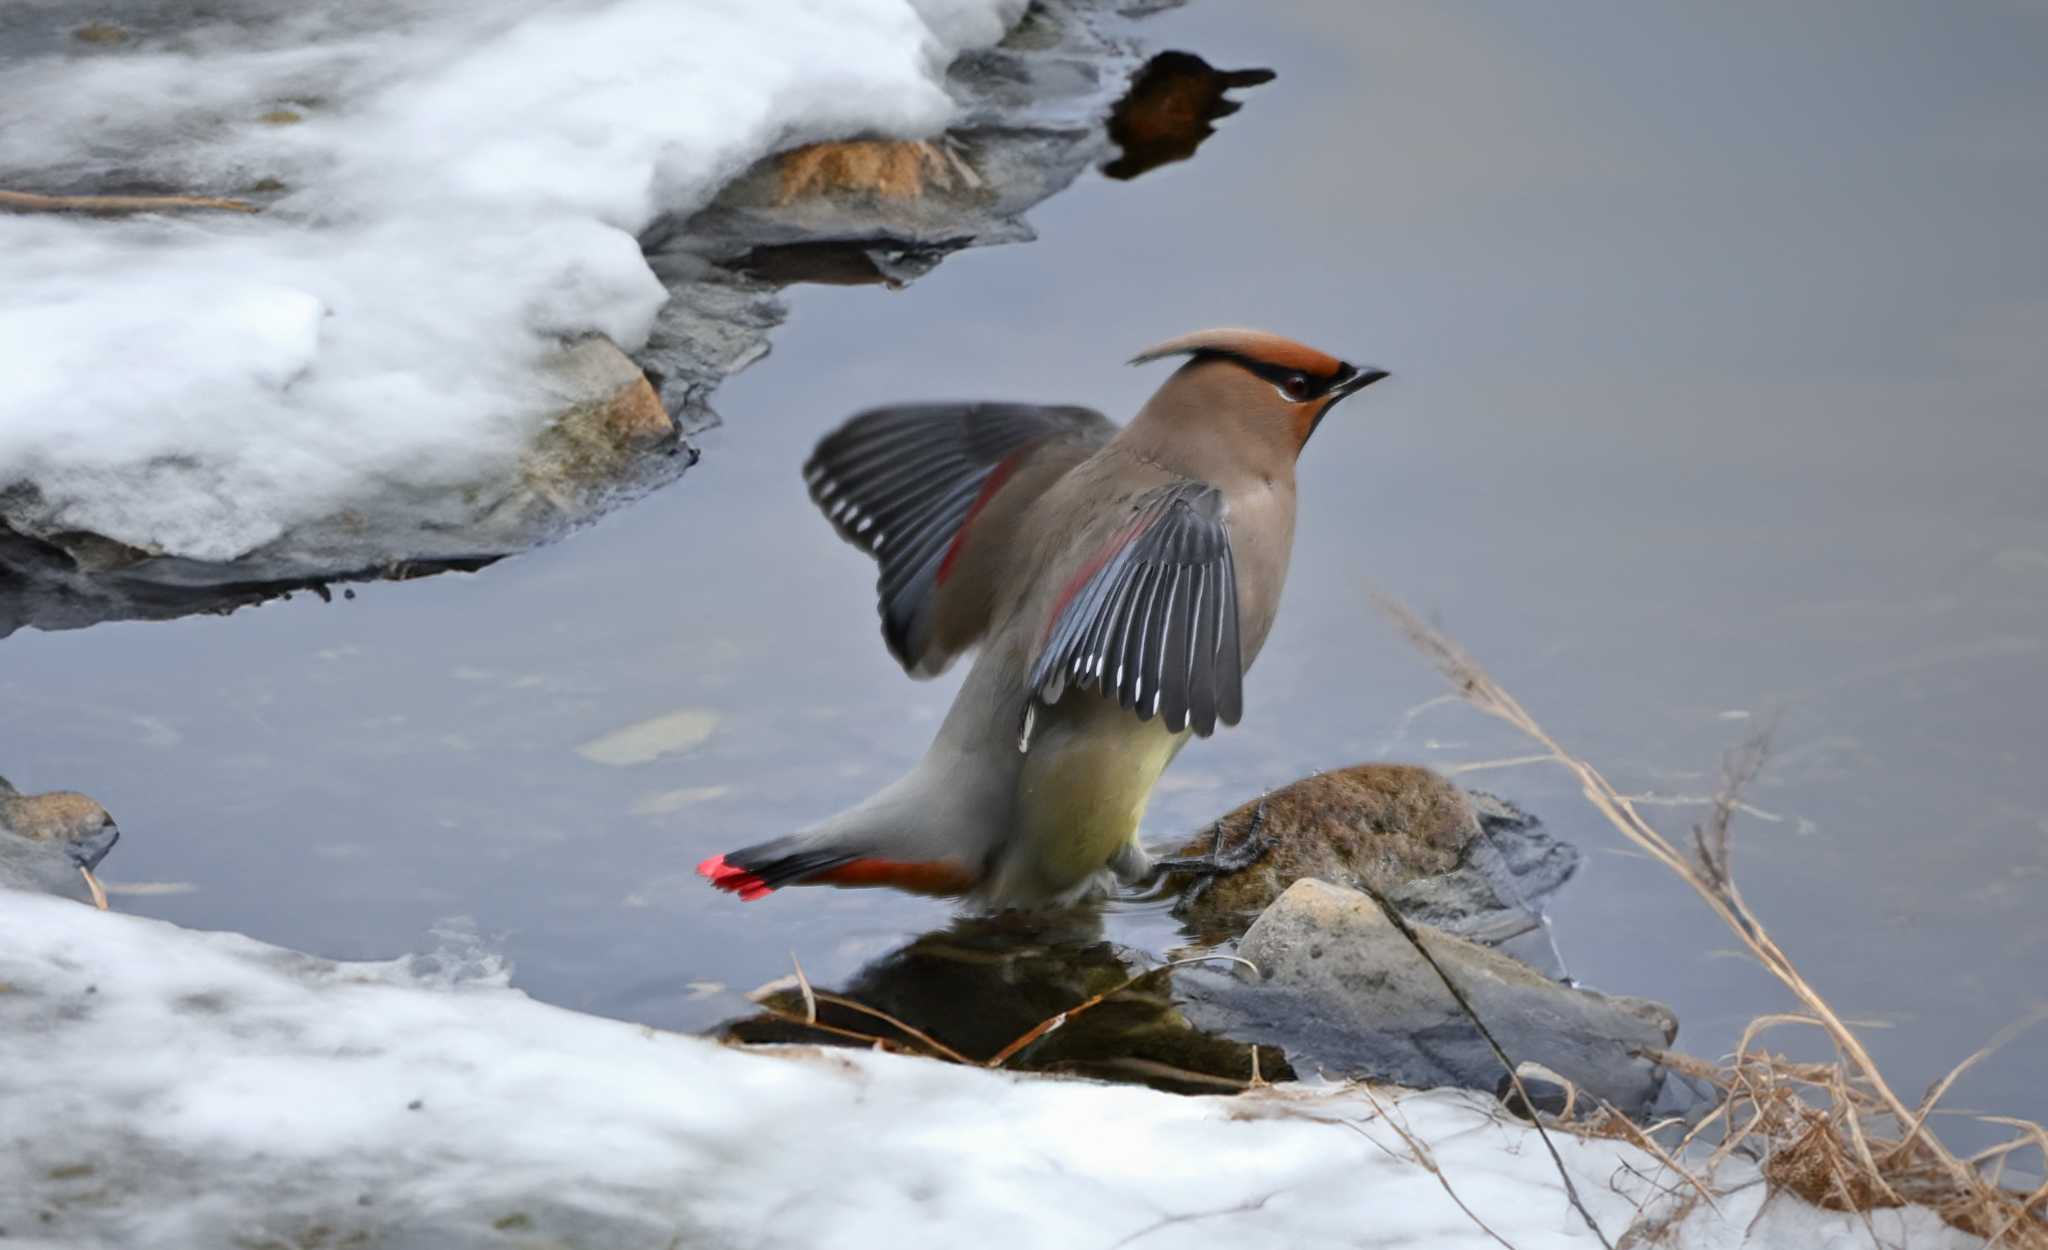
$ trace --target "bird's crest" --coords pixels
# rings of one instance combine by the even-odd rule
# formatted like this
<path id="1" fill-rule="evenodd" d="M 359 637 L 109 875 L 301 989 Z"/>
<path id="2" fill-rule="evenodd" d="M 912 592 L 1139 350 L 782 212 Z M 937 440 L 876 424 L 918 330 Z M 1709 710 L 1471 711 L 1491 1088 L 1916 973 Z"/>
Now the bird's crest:
<path id="1" fill-rule="evenodd" d="M 1135 365 L 1177 354 L 1210 354 L 1232 357 L 1248 363 L 1300 371 L 1318 379 L 1332 378 L 1347 367 L 1342 362 L 1327 354 L 1281 336 L 1261 331 L 1239 328 L 1218 328 L 1194 332 L 1156 345 L 1134 356 L 1128 363 Z"/>

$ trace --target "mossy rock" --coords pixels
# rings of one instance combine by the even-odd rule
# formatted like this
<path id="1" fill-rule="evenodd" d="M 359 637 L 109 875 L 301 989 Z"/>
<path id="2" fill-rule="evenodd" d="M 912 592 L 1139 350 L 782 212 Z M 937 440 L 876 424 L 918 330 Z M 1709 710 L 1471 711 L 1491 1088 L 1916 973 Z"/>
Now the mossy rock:
<path id="1" fill-rule="evenodd" d="M 1218 845 L 1236 848 L 1254 833 L 1272 845 L 1256 862 L 1237 872 L 1215 878 L 1197 892 L 1197 879 L 1188 873 L 1169 876 L 1169 887 L 1184 891 L 1180 916 L 1200 934 L 1238 933 L 1297 880 L 1312 878 L 1352 888 L 1365 884 L 1384 892 L 1456 869 L 1482 830 L 1471 799 L 1448 779 L 1427 768 L 1407 764 L 1365 763 L 1304 778 L 1234 810 L 1172 852 L 1175 857 L 1202 857 Z"/>

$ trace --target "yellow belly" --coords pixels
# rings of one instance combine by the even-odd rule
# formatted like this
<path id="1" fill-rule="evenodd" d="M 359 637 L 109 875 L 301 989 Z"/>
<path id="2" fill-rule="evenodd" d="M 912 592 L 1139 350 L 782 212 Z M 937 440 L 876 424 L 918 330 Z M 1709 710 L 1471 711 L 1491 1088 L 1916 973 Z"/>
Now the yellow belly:
<path id="1" fill-rule="evenodd" d="M 1157 719 L 1144 723 L 1112 702 L 1084 692 L 1074 692 L 1063 701 L 1061 722 L 1035 738 L 1019 778 L 1012 843 L 998 870 L 998 901 L 1023 902 L 1056 898 L 1068 894 L 1104 868 L 1119 849 L 1134 838 L 1155 783 L 1189 736 L 1168 731 Z"/>

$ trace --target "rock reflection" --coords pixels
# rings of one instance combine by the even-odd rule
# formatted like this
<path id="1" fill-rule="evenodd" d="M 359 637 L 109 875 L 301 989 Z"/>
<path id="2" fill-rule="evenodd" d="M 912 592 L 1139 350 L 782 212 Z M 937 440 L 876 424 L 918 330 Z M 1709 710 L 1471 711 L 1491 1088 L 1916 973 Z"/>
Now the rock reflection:
<path id="1" fill-rule="evenodd" d="M 1121 149 L 1121 156 L 1101 167 L 1104 175 L 1127 181 L 1162 165 L 1188 159 L 1214 131 L 1213 121 L 1239 111 L 1241 104 L 1225 97 L 1229 90 L 1263 84 L 1277 77 L 1270 69 L 1219 70 L 1194 54 L 1169 50 L 1152 58 L 1133 77 L 1129 91 L 1113 110 L 1108 133 Z"/>
<path id="2" fill-rule="evenodd" d="M 1105 939 L 1099 914 L 1091 907 L 1058 911 L 962 917 L 870 963 L 837 992 L 928 1034 L 973 1061 L 987 1060 L 1046 1021 L 1159 965 Z M 1017 1070 L 1069 1073 L 1187 1093 L 1227 1092 L 1245 1088 L 1254 1080 L 1253 1046 L 1203 1033 L 1189 1025 L 1174 1002 L 1168 973 L 1160 972 L 1109 996 L 1023 1047 L 1004 1066 Z M 766 1012 L 723 1025 L 721 1036 L 745 1043 L 806 1042 L 856 1045 L 858 1040 L 805 1025 L 803 993 L 792 986 L 765 997 Z M 886 1022 L 822 1000 L 815 1018 L 825 1026 L 927 1049 Z M 1280 1050 L 1258 1045 L 1257 1076 L 1267 1080 L 1290 1079 L 1294 1073 Z"/>

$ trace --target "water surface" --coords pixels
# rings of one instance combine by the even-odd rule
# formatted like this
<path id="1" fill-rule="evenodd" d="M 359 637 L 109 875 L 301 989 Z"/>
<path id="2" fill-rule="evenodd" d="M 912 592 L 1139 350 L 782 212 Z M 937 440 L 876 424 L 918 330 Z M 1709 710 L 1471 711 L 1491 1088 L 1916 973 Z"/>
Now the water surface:
<path id="1" fill-rule="evenodd" d="M 945 904 L 872 892 L 790 892 L 744 907 L 690 877 L 700 857 L 810 823 L 887 781 L 922 752 L 958 680 L 908 682 L 879 645 L 868 564 L 812 513 L 796 468 L 822 431 L 865 404 L 960 396 L 1091 403 L 1122 419 L 1164 375 L 1117 363 L 1147 343 L 1209 323 L 1265 325 L 1397 375 L 1337 411 L 1306 452 L 1293 577 L 1238 728 L 1187 749 L 1155 799 L 1147 828 L 1162 840 L 1310 770 L 1384 756 L 1459 768 L 1526 755 L 1532 747 L 1458 705 L 1368 606 L 1377 583 L 1454 633 L 1553 730 L 1679 833 L 1698 816 L 1724 748 L 1775 716 L 1776 751 L 1737 830 L 1737 877 L 1786 947 L 1911 1092 L 2048 994 L 2048 418 L 2048 256 L 2039 223 L 2048 219 L 2048 22 L 2021 7 L 1575 8 L 1566 22 L 1522 6 L 1199 6 L 1153 20 L 1152 37 L 1224 65 L 1277 69 L 1195 159 L 1119 184 L 1094 176 L 1034 213 L 1038 243 L 959 255 L 909 290 L 806 288 L 771 357 L 718 394 L 727 423 L 683 482 L 554 547 L 485 570 L 207 618 L 17 635 L 0 644 L 0 769 L 28 788 L 80 787 L 105 801 L 128 831 L 108 875 L 189 889 L 119 897 L 122 908 L 352 959 L 422 948 L 437 922 L 462 914 L 505 945 L 520 984 L 543 1000 L 671 1027 L 705 1027 L 797 956 L 829 983 L 951 915 Z M 1621 845 L 1556 769 L 1518 764 L 1463 775 L 1534 809 L 1588 854 L 1555 910 L 1560 947 L 1587 984 L 1672 1001 L 1687 1050 L 1714 1055 L 1782 996 L 1683 886 Z M 2039 1036 L 1967 1076 L 1952 1103 L 2048 1119 Z M 1172 939 L 1161 916 L 1114 914 L 1111 933 L 1154 950 Z M 683 712 L 662 736 L 578 753 L 619 728 Z"/>

